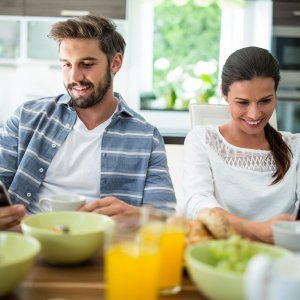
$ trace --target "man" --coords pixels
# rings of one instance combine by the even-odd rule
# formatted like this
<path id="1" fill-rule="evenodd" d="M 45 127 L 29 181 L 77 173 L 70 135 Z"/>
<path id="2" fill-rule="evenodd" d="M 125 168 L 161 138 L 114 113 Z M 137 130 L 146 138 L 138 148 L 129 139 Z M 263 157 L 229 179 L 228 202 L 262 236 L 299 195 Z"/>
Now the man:
<path id="1" fill-rule="evenodd" d="M 7 122 L 0 137 L 0 178 L 9 190 L 14 206 L 0 209 L 0 230 L 19 223 L 25 213 L 24 206 L 29 214 L 39 213 L 38 200 L 51 194 L 73 193 L 85 195 L 90 201 L 80 210 L 101 213 L 117 219 L 130 214 L 138 213 L 140 205 L 149 205 L 163 207 L 170 202 L 175 202 L 175 197 L 168 169 L 163 140 L 157 129 L 149 124 L 139 115 L 129 108 L 120 95 L 113 92 L 113 78 L 121 68 L 125 46 L 124 38 L 117 32 L 114 24 L 108 19 L 92 16 L 85 16 L 71 19 L 54 24 L 49 36 L 58 42 L 65 87 L 68 94 L 25 102 Z"/>

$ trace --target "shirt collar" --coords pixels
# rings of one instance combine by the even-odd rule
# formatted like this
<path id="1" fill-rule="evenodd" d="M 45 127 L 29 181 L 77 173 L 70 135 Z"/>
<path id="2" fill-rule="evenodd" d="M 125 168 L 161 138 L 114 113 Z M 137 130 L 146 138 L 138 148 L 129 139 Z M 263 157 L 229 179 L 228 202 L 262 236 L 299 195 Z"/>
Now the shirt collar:
<path id="1" fill-rule="evenodd" d="M 56 102 L 59 104 L 65 104 L 69 106 L 70 106 L 70 102 L 71 98 L 68 94 L 62 94 L 58 96 L 57 95 Z"/>
<path id="2" fill-rule="evenodd" d="M 114 97 L 118 100 L 119 104 L 116 113 L 118 115 L 124 115 L 122 114 L 128 115 L 132 117 L 134 116 L 134 113 L 132 109 L 130 108 L 122 97 L 121 94 L 115 92 L 114 95 Z M 64 104 L 69 106 L 70 107 L 71 107 L 70 103 L 71 98 L 70 95 L 66 94 L 62 94 L 57 97 L 57 103 L 60 104 Z"/>
<path id="3" fill-rule="evenodd" d="M 119 101 L 118 110 L 117 108 L 116 114 L 119 115 L 123 114 L 128 115 L 132 117 L 134 116 L 134 114 L 133 110 L 129 107 L 125 101 L 119 93 L 114 93 L 114 97 Z"/>

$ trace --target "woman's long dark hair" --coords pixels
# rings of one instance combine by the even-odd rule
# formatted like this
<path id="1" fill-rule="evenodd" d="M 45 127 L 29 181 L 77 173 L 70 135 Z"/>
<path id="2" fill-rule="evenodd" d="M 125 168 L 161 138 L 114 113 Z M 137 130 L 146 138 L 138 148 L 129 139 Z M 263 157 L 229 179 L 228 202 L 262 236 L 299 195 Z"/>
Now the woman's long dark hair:
<path id="1" fill-rule="evenodd" d="M 272 78 L 274 81 L 274 87 L 276 92 L 280 79 L 280 73 L 278 61 L 273 57 L 269 51 L 258 47 L 246 47 L 236 51 L 229 56 L 224 65 L 221 78 L 222 78 L 222 82 L 221 87 L 223 95 L 227 96 L 230 88 L 230 85 L 237 81 L 250 80 L 258 77 L 267 78 Z M 290 149 L 283 139 L 281 134 L 277 131 L 268 123 L 264 128 L 265 134 L 275 161 L 276 166 L 276 170 L 272 177 L 275 178 L 271 184 L 275 184 L 282 180 L 290 167 L 292 153 Z"/>

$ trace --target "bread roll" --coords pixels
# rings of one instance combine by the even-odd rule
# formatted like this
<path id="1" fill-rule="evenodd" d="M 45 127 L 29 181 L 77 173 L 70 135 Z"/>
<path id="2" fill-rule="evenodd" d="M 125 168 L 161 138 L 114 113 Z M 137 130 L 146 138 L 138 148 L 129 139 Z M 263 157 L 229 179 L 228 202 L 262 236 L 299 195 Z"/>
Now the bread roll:
<path id="1" fill-rule="evenodd" d="M 186 238 L 186 242 L 188 245 L 203 241 L 205 241 L 213 239 L 213 238 L 205 227 L 203 223 L 199 220 L 188 220 L 186 223 L 186 229 L 187 233 Z"/>
<path id="2" fill-rule="evenodd" d="M 214 238 L 219 239 L 226 239 L 230 237 L 231 235 L 236 234 L 236 233 L 233 227 L 230 223 L 227 217 L 222 213 L 214 209 L 208 208 L 201 210 L 198 215 L 198 219 L 203 223 L 209 232 Z"/>

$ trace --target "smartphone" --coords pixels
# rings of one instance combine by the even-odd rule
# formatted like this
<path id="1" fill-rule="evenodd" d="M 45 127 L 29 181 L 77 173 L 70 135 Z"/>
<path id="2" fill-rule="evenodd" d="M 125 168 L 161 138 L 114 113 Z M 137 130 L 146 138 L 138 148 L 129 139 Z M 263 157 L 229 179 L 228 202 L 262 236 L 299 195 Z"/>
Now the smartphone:
<path id="1" fill-rule="evenodd" d="M 300 206 L 299 204 L 298 209 L 296 216 L 296 219 L 294 220 L 300 220 Z"/>
<path id="2" fill-rule="evenodd" d="M 12 203 L 9 195 L 7 191 L 6 187 L 2 181 L 0 181 L 0 207 L 8 206 L 12 205 Z"/>

